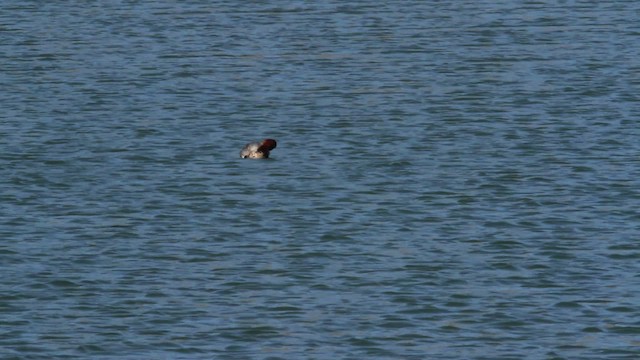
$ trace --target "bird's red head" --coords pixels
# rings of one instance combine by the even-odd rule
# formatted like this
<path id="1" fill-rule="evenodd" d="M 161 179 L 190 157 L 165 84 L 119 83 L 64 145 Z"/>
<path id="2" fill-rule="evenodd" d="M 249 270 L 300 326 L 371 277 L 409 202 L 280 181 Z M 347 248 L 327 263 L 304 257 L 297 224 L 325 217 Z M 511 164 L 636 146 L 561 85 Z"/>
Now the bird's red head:
<path id="1" fill-rule="evenodd" d="M 272 139 L 264 139 L 261 144 L 261 145 L 258 150 L 259 151 L 263 151 L 264 153 L 265 149 L 267 152 L 272 150 L 272 149 L 276 148 L 277 144 L 276 140 Z"/>

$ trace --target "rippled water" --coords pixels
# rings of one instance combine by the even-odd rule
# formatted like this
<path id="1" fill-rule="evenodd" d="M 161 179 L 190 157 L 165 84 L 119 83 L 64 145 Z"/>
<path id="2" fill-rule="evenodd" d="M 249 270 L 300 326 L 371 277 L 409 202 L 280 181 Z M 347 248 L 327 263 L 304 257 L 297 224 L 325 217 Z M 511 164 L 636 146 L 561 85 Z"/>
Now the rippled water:
<path id="1" fill-rule="evenodd" d="M 5 359 L 65 358 L 202 359 L 637 359 L 640 354 L 640 108 L 639 3 L 634 1 L 494 1 L 306 2 L 157 1 L 63 2 L 4 1 L 0 7 L 0 216 L 0 358 Z M 247 141 L 275 137 L 279 146 L 266 161 L 239 160 L 238 151 Z"/>

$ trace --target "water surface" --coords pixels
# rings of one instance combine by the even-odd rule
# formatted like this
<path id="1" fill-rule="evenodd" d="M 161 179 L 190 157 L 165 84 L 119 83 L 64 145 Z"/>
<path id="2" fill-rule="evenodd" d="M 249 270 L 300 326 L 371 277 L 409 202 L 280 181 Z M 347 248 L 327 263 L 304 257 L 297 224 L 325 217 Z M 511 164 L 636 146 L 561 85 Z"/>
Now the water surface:
<path id="1" fill-rule="evenodd" d="M 528 1 L 501 2 L 477 1 L 324 2 L 288 1 L 275 3 L 124 1 L 107 3 L 6 1 L 0 7 L 0 104 L 0 268 L 0 355 L 3 359 L 72 358 L 193 359 L 637 359 L 640 345 L 640 172 L 638 2 Z M 267 136 L 279 141 L 268 161 L 240 160 L 237 152 L 247 142 Z"/>

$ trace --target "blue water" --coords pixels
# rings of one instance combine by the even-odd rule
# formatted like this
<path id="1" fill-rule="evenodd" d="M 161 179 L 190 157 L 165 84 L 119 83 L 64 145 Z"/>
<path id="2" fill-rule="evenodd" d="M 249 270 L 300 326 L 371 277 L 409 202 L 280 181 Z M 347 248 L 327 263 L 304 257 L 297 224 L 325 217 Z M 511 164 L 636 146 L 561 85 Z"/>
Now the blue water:
<path id="1" fill-rule="evenodd" d="M 4 1 L 0 9 L 0 359 L 640 359 L 640 46 L 639 3 L 634 1 L 486 1 L 314 2 L 144 1 L 58 2 Z M 267 137 L 279 140 L 270 160 L 242 160 L 237 154 L 245 143 Z"/>

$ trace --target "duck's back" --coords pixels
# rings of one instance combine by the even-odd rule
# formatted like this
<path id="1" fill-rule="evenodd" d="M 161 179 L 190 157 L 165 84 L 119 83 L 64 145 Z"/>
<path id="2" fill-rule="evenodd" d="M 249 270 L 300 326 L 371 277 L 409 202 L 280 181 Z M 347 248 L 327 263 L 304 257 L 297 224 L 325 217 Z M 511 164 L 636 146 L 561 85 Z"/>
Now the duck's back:
<path id="1" fill-rule="evenodd" d="M 260 148 L 260 143 L 256 142 L 252 142 L 254 143 L 249 143 L 245 145 L 245 147 L 241 150 L 240 155 L 241 158 L 258 158 L 262 157 L 262 153 L 258 152 L 259 146 Z"/>

